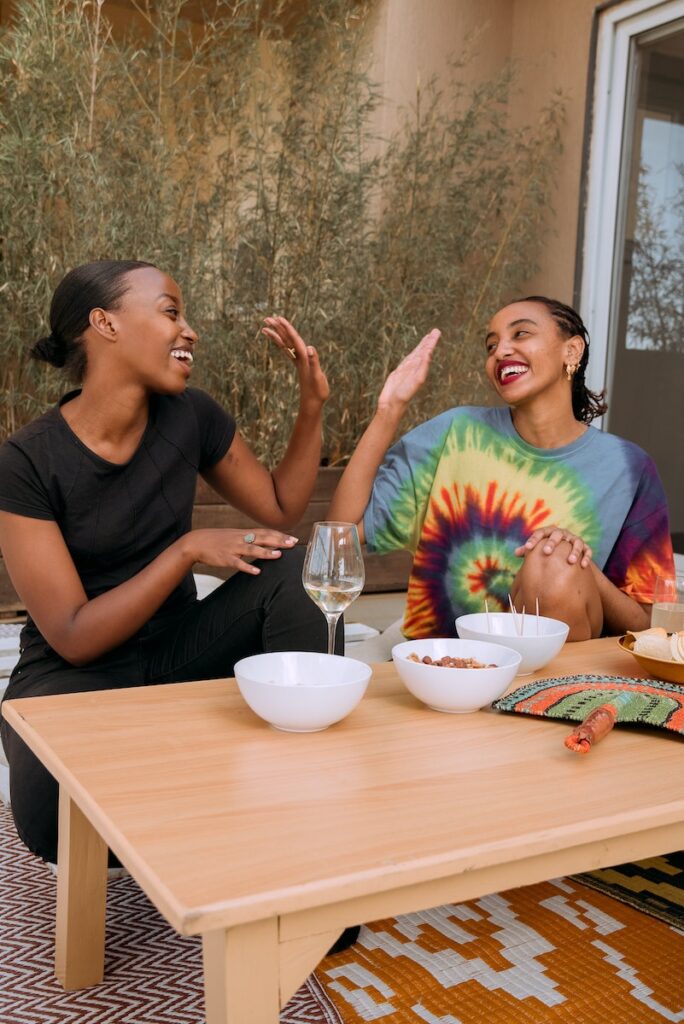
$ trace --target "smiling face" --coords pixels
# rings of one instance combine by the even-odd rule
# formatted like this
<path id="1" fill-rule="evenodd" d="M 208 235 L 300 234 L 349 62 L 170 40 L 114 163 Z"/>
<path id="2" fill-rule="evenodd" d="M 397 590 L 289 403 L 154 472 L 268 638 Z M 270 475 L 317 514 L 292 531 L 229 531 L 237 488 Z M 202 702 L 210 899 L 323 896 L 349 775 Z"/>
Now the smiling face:
<path id="1" fill-rule="evenodd" d="M 172 278 L 152 266 L 130 271 L 126 278 L 127 288 L 115 310 L 92 310 L 90 319 L 91 327 L 110 344 L 106 354 L 114 356 L 113 372 L 121 379 L 133 380 L 152 392 L 171 394 L 183 392 L 190 375 L 194 359 L 193 352 L 198 338 L 185 319 L 181 290 Z"/>
<path id="2" fill-rule="evenodd" d="M 579 363 L 585 344 L 577 335 L 569 339 L 561 330 L 546 306 L 539 302 L 523 301 L 504 306 L 491 320 L 485 341 L 486 355 L 486 373 L 493 387 L 507 404 L 515 406 L 522 405 L 541 395 L 548 395 L 551 399 L 571 403 L 571 386 L 565 371 L 565 366 L 575 366 Z"/>

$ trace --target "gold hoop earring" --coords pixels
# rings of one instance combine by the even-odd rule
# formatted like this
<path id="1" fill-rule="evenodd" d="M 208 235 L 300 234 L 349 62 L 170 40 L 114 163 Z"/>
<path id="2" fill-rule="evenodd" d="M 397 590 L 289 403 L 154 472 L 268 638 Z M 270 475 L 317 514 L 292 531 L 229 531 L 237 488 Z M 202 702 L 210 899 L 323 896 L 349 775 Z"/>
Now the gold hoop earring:
<path id="1" fill-rule="evenodd" d="M 572 382 L 575 373 L 577 369 L 577 364 L 566 364 L 565 369 L 566 374 L 568 381 Z"/>

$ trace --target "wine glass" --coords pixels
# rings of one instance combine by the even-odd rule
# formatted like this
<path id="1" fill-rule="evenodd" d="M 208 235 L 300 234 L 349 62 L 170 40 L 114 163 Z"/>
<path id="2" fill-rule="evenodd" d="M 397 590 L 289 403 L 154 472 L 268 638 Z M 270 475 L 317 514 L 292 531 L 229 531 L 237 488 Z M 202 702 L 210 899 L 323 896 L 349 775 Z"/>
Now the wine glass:
<path id="1" fill-rule="evenodd" d="M 302 577 L 304 587 L 308 595 L 322 610 L 328 623 L 328 654 L 334 654 L 336 626 L 341 614 L 361 593 L 365 577 L 364 565 L 357 528 L 354 524 L 337 522 L 317 522 L 314 526 L 307 548 Z"/>

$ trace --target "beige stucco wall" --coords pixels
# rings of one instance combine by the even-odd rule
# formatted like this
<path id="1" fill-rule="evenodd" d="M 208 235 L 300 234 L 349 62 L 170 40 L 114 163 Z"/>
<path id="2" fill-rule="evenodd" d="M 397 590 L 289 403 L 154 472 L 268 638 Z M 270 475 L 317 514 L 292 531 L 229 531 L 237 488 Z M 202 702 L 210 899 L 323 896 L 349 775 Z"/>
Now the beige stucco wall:
<path id="1" fill-rule="evenodd" d="M 512 60 L 517 70 L 519 90 L 512 98 L 510 116 L 517 122 L 533 120 L 555 91 L 560 89 L 566 98 L 565 152 L 558 164 L 554 208 L 540 246 L 540 271 L 525 287 L 572 301 L 573 292 L 589 48 L 595 0 L 377 0 L 369 31 L 370 74 L 379 83 L 385 99 L 377 115 L 376 129 L 380 137 L 390 134 L 402 109 L 415 101 L 417 83 L 446 74 L 450 59 L 460 57 L 468 46 L 474 54 L 465 74 L 474 81 L 490 78 Z M 132 17 L 130 0 L 106 0 L 109 13 L 117 22 Z M 12 3 L 0 0 L 0 20 L 6 20 Z"/>
<path id="2" fill-rule="evenodd" d="M 380 84 L 386 100 L 378 116 L 378 129 L 382 135 L 392 130 L 400 108 L 414 101 L 417 82 L 445 74 L 450 58 L 459 56 L 468 44 L 475 53 L 467 74 L 474 80 L 482 80 L 497 73 L 510 60 L 517 70 L 518 92 L 512 97 L 510 115 L 515 122 L 533 121 L 555 91 L 562 91 L 567 105 L 563 155 L 558 164 L 553 211 L 540 247 L 540 271 L 525 287 L 531 291 L 547 293 L 572 302 L 573 293 L 587 77 L 592 21 L 596 0 L 379 0 L 372 26 L 372 73 Z"/>
<path id="3" fill-rule="evenodd" d="M 549 294 L 572 303 L 580 193 L 587 79 L 594 0 L 515 0 L 511 54 L 519 73 L 520 94 L 513 102 L 512 116 L 528 118 L 535 115 L 555 90 L 561 90 L 566 100 L 566 121 L 563 134 L 564 153 L 558 164 L 553 213 L 540 254 L 540 271 L 528 285 L 532 293 Z"/>
<path id="4" fill-rule="evenodd" d="M 464 79 L 482 80 L 497 74 L 509 59 L 514 5 L 513 0 L 378 0 L 372 23 L 372 57 L 371 74 L 380 84 L 385 101 L 379 116 L 379 130 L 386 135 L 394 127 L 401 108 L 414 103 L 418 83 L 425 84 L 431 77 L 443 77 L 451 60 L 461 58 L 466 47 L 473 52 L 473 60 L 465 70 Z"/>

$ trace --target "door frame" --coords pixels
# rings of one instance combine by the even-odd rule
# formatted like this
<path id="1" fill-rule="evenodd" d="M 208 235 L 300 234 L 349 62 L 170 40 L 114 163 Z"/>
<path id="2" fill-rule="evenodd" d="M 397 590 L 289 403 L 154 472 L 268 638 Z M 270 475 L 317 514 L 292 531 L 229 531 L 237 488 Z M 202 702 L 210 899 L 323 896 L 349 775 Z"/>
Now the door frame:
<path id="1" fill-rule="evenodd" d="M 630 59 L 636 37 L 684 18 L 684 0 L 630 0 L 597 9 L 596 52 L 585 209 L 581 245 L 581 271 L 579 305 L 591 338 L 591 357 L 587 370 L 587 385 L 593 390 L 600 391 L 612 383 L 615 346 L 616 309 L 620 288 L 620 258 L 623 244 L 625 188 L 619 189 L 624 182 L 625 166 L 631 143 L 631 103 L 635 86 L 634 62 Z"/>

